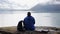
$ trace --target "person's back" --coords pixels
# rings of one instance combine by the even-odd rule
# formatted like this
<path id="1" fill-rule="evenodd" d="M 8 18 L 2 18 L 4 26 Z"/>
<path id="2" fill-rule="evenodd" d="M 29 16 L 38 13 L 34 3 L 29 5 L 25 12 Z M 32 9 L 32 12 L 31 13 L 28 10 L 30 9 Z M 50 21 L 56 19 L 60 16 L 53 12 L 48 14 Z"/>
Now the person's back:
<path id="1" fill-rule="evenodd" d="M 19 21 L 17 27 L 18 32 L 19 31 L 23 31 L 23 29 L 22 22 L 24 21 Z"/>
<path id="2" fill-rule="evenodd" d="M 29 31 L 33 30 L 31 31 L 35 30 L 34 23 L 35 25 L 35 21 L 34 17 L 32 17 L 30 12 L 28 12 L 28 14 L 26 15 L 28 15 L 24 20 L 24 28 L 27 30 L 31 30 Z"/>

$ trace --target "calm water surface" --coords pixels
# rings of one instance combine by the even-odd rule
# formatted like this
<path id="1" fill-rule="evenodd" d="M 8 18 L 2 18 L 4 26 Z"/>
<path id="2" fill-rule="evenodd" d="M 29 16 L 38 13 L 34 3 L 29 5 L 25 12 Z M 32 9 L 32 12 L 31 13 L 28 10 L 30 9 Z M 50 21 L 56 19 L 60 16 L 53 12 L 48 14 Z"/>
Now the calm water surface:
<path id="1" fill-rule="evenodd" d="M 0 10 L 0 27 L 11 26 L 17 26 L 17 25 L 20 20 L 24 20 L 24 18 L 28 15 L 26 15 L 28 11 L 5 11 L 1 12 Z M 60 13 L 33 13 L 32 11 L 32 16 L 34 17 L 36 22 L 35 26 L 49 26 L 56 27 L 60 27 Z"/>

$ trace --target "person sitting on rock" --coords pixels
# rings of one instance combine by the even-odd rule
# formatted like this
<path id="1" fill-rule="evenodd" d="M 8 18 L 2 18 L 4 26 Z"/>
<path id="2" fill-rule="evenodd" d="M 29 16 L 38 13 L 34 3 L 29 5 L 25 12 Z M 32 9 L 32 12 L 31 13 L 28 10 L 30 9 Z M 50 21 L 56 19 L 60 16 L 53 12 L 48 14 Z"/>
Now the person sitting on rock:
<path id="1" fill-rule="evenodd" d="M 28 16 L 24 18 L 24 23 L 23 21 L 25 30 L 32 31 L 36 30 L 35 29 L 35 25 L 34 27 L 35 21 L 34 17 L 31 16 L 31 12 L 28 12 L 27 15 Z"/>
<path id="2" fill-rule="evenodd" d="M 18 22 L 17 29 L 19 31 L 23 31 L 22 21 L 23 22 L 22 20 Z"/>

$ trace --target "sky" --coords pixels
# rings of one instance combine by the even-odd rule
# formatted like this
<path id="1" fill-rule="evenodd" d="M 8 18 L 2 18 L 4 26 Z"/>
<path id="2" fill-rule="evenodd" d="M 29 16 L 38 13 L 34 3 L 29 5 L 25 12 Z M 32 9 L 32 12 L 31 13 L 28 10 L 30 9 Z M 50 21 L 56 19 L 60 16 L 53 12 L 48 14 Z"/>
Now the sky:
<path id="1" fill-rule="evenodd" d="M 9 8 L 10 9 L 29 9 L 33 7 L 38 4 L 38 3 L 42 5 L 43 4 L 44 5 L 48 3 L 49 4 L 59 4 L 60 2 L 59 0 L 0 0 L 0 7 L 1 9 L 5 8 L 5 9 Z"/>

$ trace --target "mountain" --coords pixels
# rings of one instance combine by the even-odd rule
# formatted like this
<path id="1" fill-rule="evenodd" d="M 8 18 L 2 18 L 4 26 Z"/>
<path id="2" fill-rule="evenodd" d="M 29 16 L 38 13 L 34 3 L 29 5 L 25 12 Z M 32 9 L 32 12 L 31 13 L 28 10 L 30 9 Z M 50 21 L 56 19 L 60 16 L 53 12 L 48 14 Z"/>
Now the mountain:
<path id="1" fill-rule="evenodd" d="M 31 8 L 30 10 L 33 11 L 38 12 L 42 12 L 53 13 L 59 13 L 60 11 L 60 5 L 58 4 L 48 4 L 44 5 L 38 4 L 37 5 Z"/>

